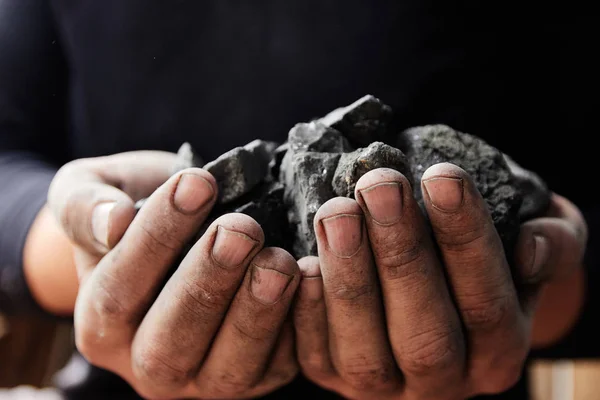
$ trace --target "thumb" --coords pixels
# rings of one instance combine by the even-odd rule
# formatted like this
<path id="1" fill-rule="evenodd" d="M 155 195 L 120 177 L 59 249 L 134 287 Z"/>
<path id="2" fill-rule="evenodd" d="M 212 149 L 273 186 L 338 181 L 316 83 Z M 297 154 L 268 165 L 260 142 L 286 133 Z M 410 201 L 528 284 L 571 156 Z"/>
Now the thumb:
<path id="1" fill-rule="evenodd" d="M 560 280 L 571 274 L 577 268 L 581 266 L 587 242 L 588 232 L 586 223 L 579 209 L 572 203 L 563 197 L 555 194 L 551 198 L 550 211 L 547 216 L 531 220 L 522 225 L 517 247 L 517 264 L 522 267 L 528 265 L 527 269 L 519 271 L 524 282 L 539 281 Z"/>
<path id="2" fill-rule="evenodd" d="M 521 287 L 520 294 L 521 302 L 527 312 L 534 312 L 540 291 L 546 283 L 566 281 L 581 268 L 587 242 L 587 226 L 580 212 L 576 206 L 564 198 L 557 195 L 553 195 L 548 216 L 531 220 L 522 225 L 516 247 L 515 257 L 516 265 L 515 271 L 517 284 Z"/>
<path id="3" fill-rule="evenodd" d="M 151 152 L 132 152 L 103 157 L 77 160 L 67 164 L 58 171 L 49 189 L 48 202 L 50 208 L 64 231 L 74 243 L 89 253 L 100 256 L 105 254 L 118 243 L 135 216 L 135 200 L 149 195 L 169 178 L 176 157 L 173 153 Z"/>

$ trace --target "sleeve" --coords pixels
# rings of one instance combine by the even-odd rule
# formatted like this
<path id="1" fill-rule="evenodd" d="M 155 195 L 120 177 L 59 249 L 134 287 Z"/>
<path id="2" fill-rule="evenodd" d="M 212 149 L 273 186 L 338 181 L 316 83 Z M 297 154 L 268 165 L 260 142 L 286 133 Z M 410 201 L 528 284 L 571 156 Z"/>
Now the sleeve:
<path id="1" fill-rule="evenodd" d="M 63 163 L 67 151 L 65 141 L 66 67 L 55 30 L 48 0 L 0 0 L 0 235 L 0 312 L 8 314 L 41 311 L 33 299 L 24 278 L 22 260 L 22 251 L 29 228 L 46 199 L 48 188 L 56 170 L 55 166 Z"/>

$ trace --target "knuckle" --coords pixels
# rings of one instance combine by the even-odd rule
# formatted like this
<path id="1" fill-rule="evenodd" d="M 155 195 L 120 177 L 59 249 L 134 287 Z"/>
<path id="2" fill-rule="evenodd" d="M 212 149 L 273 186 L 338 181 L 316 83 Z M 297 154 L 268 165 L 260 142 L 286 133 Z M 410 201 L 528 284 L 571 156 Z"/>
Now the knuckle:
<path id="1" fill-rule="evenodd" d="M 214 319 L 215 316 L 224 314 L 229 302 L 229 298 L 223 293 L 217 290 L 207 288 L 197 283 L 186 280 L 182 285 L 178 295 L 178 301 L 193 315 L 198 319 L 202 320 L 207 318 Z"/>
<path id="2" fill-rule="evenodd" d="M 85 163 L 85 159 L 78 159 L 69 162 L 60 167 L 56 173 L 52 183 L 58 182 L 64 179 L 70 175 L 72 175 L 78 171 L 81 170 Z M 55 188 L 55 185 L 52 185 L 51 190 Z"/>
<path id="3" fill-rule="evenodd" d="M 170 252 L 177 251 L 186 243 L 178 237 L 178 231 L 177 227 L 163 220 L 158 224 L 154 219 L 150 227 L 150 222 L 144 222 L 139 225 L 139 232 L 141 233 L 139 242 L 144 246 L 145 253 L 151 258 L 158 255 L 163 255 L 166 251 Z"/>
<path id="4" fill-rule="evenodd" d="M 494 329 L 502 325 L 513 314 L 515 303 L 509 294 L 505 294 L 494 297 L 478 301 L 473 301 L 474 305 L 463 308 L 461 312 L 464 323 L 469 330 L 479 330 L 486 331 Z"/>
<path id="5" fill-rule="evenodd" d="M 89 329 L 80 329 L 75 329 L 75 345 L 79 353 L 92 365 L 100 367 L 104 366 L 106 360 L 111 353 L 104 351 L 104 348 L 98 345 L 98 337 L 97 332 Z"/>
<path id="6" fill-rule="evenodd" d="M 356 283 L 338 282 L 331 288 L 330 292 L 332 297 L 337 300 L 348 301 L 355 301 L 373 294 L 375 290 L 374 284 L 364 283 Z"/>
<path id="7" fill-rule="evenodd" d="M 97 292 L 100 293 L 105 293 L 105 295 L 94 296 L 93 303 L 86 305 L 87 310 L 87 315 L 83 318 L 76 318 L 74 337 L 76 347 L 82 356 L 93 365 L 101 367 L 106 366 L 106 361 L 111 359 L 114 354 L 122 349 L 125 338 L 121 335 L 115 335 L 111 332 L 120 325 L 119 321 L 125 321 L 123 309 L 119 302 L 105 292 Z"/>
<path id="8" fill-rule="evenodd" d="M 464 224 L 456 224 L 456 226 L 436 227 L 436 239 L 439 245 L 444 247 L 444 251 L 461 252 L 471 249 L 482 242 L 490 242 L 490 235 L 487 235 L 488 224 L 475 224 L 475 226 L 468 226 L 472 224 L 462 223 Z"/>
<path id="9" fill-rule="evenodd" d="M 247 344 L 256 345 L 269 344 L 272 337 L 276 336 L 278 334 L 273 327 L 267 327 L 257 324 L 253 321 L 247 320 L 237 320 L 232 323 L 232 326 L 237 337 Z"/>
<path id="10" fill-rule="evenodd" d="M 420 241 L 411 241 L 404 243 L 398 241 L 392 245 L 387 247 L 377 258 L 377 265 L 382 269 L 389 279 L 398 279 L 412 275 L 421 271 L 418 267 L 417 261 L 424 255 L 423 247 Z"/>
<path id="11" fill-rule="evenodd" d="M 268 380 L 273 382 L 281 386 L 293 381 L 298 374 L 299 370 L 298 366 L 294 363 L 290 363 L 286 365 L 276 369 L 268 376 Z"/>
<path id="12" fill-rule="evenodd" d="M 122 290 L 118 290 L 121 286 L 117 285 L 114 278 L 107 274 L 99 274 L 93 286 L 91 301 L 91 306 L 93 310 L 98 317 L 99 323 L 107 326 L 117 324 L 130 326 L 137 318 L 137 314 L 133 312 L 129 304 L 128 297 Z"/>
<path id="13" fill-rule="evenodd" d="M 190 381 L 192 371 L 187 370 L 177 367 L 172 359 L 159 353 L 155 348 L 149 347 L 145 347 L 144 349 L 136 352 L 132 355 L 132 368 L 134 376 L 146 390 L 156 388 L 167 388 L 170 390 L 181 387 Z"/>
<path id="14" fill-rule="evenodd" d="M 348 385 L 359 391 L 374 392 L 385 391 L 391 388 L 394 383 L 394 368 L 390 365 L 386 365 L 379 361 L 370 362 L 363 358 L 362 359 L 342 365 L 338 370 L 341 377 Z"/>
<path id="15" fill-rule="evenodd" d="M 486 379 L 481 379 L 476 386 L 478 387 L 478 394 L 498 394 L 506 392 L 518 383 L 522 376 L 523 368 L 522 370 L 522 365 L 514 365 L 510 368 L 505 368 L 500 371 L 496 371 L 487 375 Z"/>
<path id="16" fill-rule="evenodd" d="M 258 378 L 239 372 L 239 367 L 233 367 L 221 373 L 214 377 L 209 378 L 207 382 L 199 383 L 199 387 L 208 388 L 209 393 L 210 392 L 220 396 L 239 396 L 251 390 L 258 382 Z"/>
<path id="17" fill-rule="evenodd" d="M 437 372 L 451 368 L 459 368 L 463 360 L 460 337 L 456 331 L 438 329 L 426 332 L 407 340 L 406 346 L 401 360 L 402 370 L 413 375 L 419 376 L 430 375 Z"/>
<path id="18" fill-rule="evenodd" d="M 328 356 L 326 354 L 317 352 L 310 352 L 310 354 L 299 354 L 298 361 L 303 372 L 305 374 L 310 377 L 319 381 L 329 376 L 331 371 L 330 368 L 330 364 Z"/>
<path id="19" fill-rule="evenodd" d="M 528 347 L 522 343 L 515 343 L 515 345 L 507 349 L 497 350 L 497 356 L 492 359 L 486 375 L 490 377 L 488 383 L 493 386 L 489 389 L 494 390 L 494 393 L 500 393 L 509 389 L 517 383 L 521 377 L 528 353 Z M 492 366 L 500 366 L 495 368 Z"/>

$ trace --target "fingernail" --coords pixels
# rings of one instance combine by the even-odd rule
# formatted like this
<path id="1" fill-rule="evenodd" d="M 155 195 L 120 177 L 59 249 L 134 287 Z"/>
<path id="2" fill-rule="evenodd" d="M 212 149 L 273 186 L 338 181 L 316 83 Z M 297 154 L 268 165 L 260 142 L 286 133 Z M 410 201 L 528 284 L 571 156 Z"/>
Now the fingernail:
<path id="1" fill-rule="evenodd" d="M 463 200 L 463 193 L 464 189 L 463 184 L 463 180 L 459 178 L 437 177 L 423 181 L 423 184 L 430 200 L 433 206 L 441 211 L 450 212 L 458 210 L 462 204 Z"/>
<path id="2" fill-rule="evenodd" d="M 107 248 L 108 248 L 108 240 L 109 228 L 110 214 L 116 205 L 116 202 L 106 202 L 96 205 L 92 214 L 92 232 L 95 240 Z"/>
<path id="3" fill-rule="evenodd" d="M 350 214 L 343 214 L 323 219 L 321 222 L 323 226 L 327 242 L 331 251 L 339 257 L 347 258 L 353 255 L 359 250 L 362 240 L 362 216 Z"/>
<path id="4" fill-rule="evenodd" d="M 303 277 L 299 290 L 300 292 L 300 296 L 306 299 L 311 300 L 321 300 L 323 297 L 323 281 L 321 277 Z"/>
<path id="5" fill-rule="evenodd" d="M 217 232 L 212 251 L 212 256 L 215 262 L 226 268 L 235 268 L 242 264 L 243 262 L 257 245 L 259 242 L 251 238 L 246 234 L 229 230 L 220 226 L 217 227 Z"/>
<path id="6" fill-rule="evenodd" d="M 174 194 L 173 199 L 174 206 L 181 212 L 185 214 L 192 214 L 197 212 L 205 206 L 214 196 L 214 191 L 212 185 L 205 179 L 197 174 L 187 173 L 181 175 Z"/>
<path id="7" fill-rule="evenodd" d="M 534 234 L 534 258 L 532 263 L 530 276 L 537 276 L 543 267 L 547 262 L 549 258 L 549 246 L 548 242 L 546 238 L 540 235 Z"/>
<path id="8" fill-rule="evenodd" d="M 372 219 L 376 222 L 382 225 L 389 225 L 398 221 L 401 217 L 403 205 L 402 190 L 402 185 L 397 182 L 386 182 L 364 189 L 359 192 L 363 200 Z"/>
<path id="9" fill-rule="evenodd" d="M 292 276 L 281 272 L 277 270 L 264 268 L 254 265 L 252 273 L 251 288 L 251 292 L 256 299 L 265 304 L 272 304 L 277 302 L 281 297 L 285 291 L 291 280 Z"/>

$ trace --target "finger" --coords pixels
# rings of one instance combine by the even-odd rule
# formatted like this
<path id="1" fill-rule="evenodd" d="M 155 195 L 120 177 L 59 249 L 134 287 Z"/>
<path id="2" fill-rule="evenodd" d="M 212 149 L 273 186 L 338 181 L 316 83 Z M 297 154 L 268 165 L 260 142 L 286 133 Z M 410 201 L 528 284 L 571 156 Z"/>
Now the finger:
<path id="1" fill-rule="evenodd" d="M 174 163 L 175 155 L 171 153 L 159 152 L 133 152 L 104 157 L 77 160 L 66 165 L 59 170 L 49 190 L 48 203 L 55 216 L 70 239 L 90 253 L 97 255 L 103 255 L 119 241 L 135 214 L 134 203 L 139 197 L 148 195 L 169 178 L 168 169 Z"/>
<path id="2" fill-rule="evenodd" d="M 486 204 L 470 177 L 461 169 L 451 164 L 444 163 L 435 165 L 427 170 L 423 176 L 422 183 L 425 204 L 437 243 L 439 247 L 468 338 L 470 377 L 482 393 L 497 393 L 505 390 L 518 380 L 528 345 L 528 326 L 521 312 L 511 274 L 500 239 L 496 231 Z"/>
<path id="3" fill-rule="evenodd" d="M 329 353 L 327 314 L 323 292 L 323 280 L 321 274 L 318 257 L 305 257 L 298 261 L 299 266 L 302 276 L 293 311 L 293 317 L 296 336 L 296 345 L 298 361 L 305 375 L 316 381 L 322 381 L 335 376 Z"/>
<path id="4" fill-rule="evenodd" d="M 515 253 L 518 277 L 519 282 L 526 285 L 537 284 L 553 280 L 559 280 L 568 276 L 577 268 L 581 266 L 585 249 L 584 245 L 570 225 L 564 220 L 553 218 L 540 218 L 528 222 L 522 225 Z"/>
<path id="5" fill-rule="evenodd" d="M 378 270 L 384 301 L 388 333 L 395 357 L 405 377 L 406 390 L 418 398 L 426 399 L 444 393 L 447 398 L 457 398 L 459 393 L 452 390 L 461 387 L 457 383 L 463 379 L 465 370 L 465 350 L 460 321 L 447 287 L 445 277 L 419 208 L 413 197 L 410 183 L 401 173 L 390 169 L 378 169 L 365 174 L 356 184 L 356 197 L 364 212 L 371 246 Z"/>
<path id="6" fill-rule="evenodd" d="M 121 191 L 109 185 L 99 182 L 89 182 L 76 183 L 75 188 L 64 196 L 55 194 L 58 189 L 51 188 L 49 199 L 49 204 L 62 229 L 72 241 L 87 252 L 96 256 L 101 256 L 107 253 L 121 238 L 135 215 L 134 203 L 131 198 Z"/>
<path id="7" fill-rule="evenodd" d="M 76 335 L 79 350 L 92 356 L 98 356 L 101 363 L 103 357 L 129 344 L 135 328 L 147 310 L 166 274 L 188 241 L 192 238 L 209 212 L 216 198 L 216 182 L 208 172 L 198 169 L 189 169 L 172 177 L 153 194 L 134 220 L 119 243 L 93 270 L 81 290 L 75 311 Z"/>
<path id="8" fill-rule="evenodd" d="M 178 159 L 175 153 L 160 151 L 132 151 L 94 159 L 97 161 L 90 165 L 90 169 L 103 179 L 106 182 L 116 187 L 118 187 L 126 193 L 135 201 L 139 200 L 148 196 L 172 176 L 173 169 Z"/>
<path id="9" fill-rule="evenodd" d="M 588 234 L 587 224 L 586 224 L 585 219 L 577 206 L 563 196 L 553 193 L 552 195 L 547 217 L 562 219 L 566 221 L 574 231 L 575 236 L 584 244 L 587 242 Z"/>
<path id="10" fill-rule="evenodd" d="M 227 214 L 214 221 L 202 237 L 187 254 L 179 267 L 171 277 L 146 315 L 135 336 L 132 347 L 132 364 L 138 380 L 154 393 L 161 393 L 165 396 L 185 386 L 195 374 L 209 347 L 245 274 L 251 259 L 262 247 L 265 238 L 261 227 L 249 216 L 242 214 Z"/>
<path id="11" fill-rule="evenodd" d="M 294 329 L 292 324 L 289 320 L 284 323 L 281 333 L 277 342 L 263 379 L 258 385 L 245 396 L 247 398 L 256 398 L 272 392 L 290 383 L 298 374 L 299 369 L 295 354 L 296 351 L 294 343 Z"/>
<path id="12" fill-rule="evenodd" d="M 515 259 L 519 297 L 524 314 L 529 317 L 532 325 L 532 348 L 542 348 L 547 347 L 564 337 L 572 328 L 579 316 L 584 299 L 584 273 L 582 265 L 587 239 L 587 227 L 583 217 L 575 205 L 561 196 L 553 195 L 547 216 L 529 221 L 522 226 L 515 250 Z M 548 321 L 552 321 L 550 327 Z"/>
<path id="13" fill-rule="evenodd" d="M 255 256 L 237 293 L 197 377 L 197 385 L 203 394 L 219 394 L 226 398 L 244 393 L 259 383 L 265 374 L 268 363 L 300 280 L 298 265 L 290 254 L 280 248 L 265 248 Z"/>
<path id="14" fill-rule="evenodd" d="M 346 198 L 336 198 L 325 203 L 318 211 L 315 217 L 315 226 L 321 270 L 324 284 L 324 291 L 329 331 L 329 345 L 333 364 L 339 375 L 351 386 L 360 391 L 382 392 L 394 390 L 398 384 L 398 374 L 388 341 L 378 284 L 376 268 L 373 263 L 364 225 L 362 212 L 356 201 Z"/>

